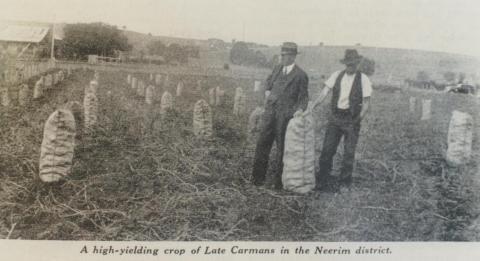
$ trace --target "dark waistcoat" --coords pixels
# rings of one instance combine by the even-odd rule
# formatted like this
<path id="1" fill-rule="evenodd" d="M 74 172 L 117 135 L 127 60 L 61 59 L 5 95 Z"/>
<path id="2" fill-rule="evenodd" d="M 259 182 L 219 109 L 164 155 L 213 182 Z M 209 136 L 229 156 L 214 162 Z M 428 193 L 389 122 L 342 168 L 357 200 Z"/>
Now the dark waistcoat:
<path id="1" fill-rule="evenodd" d="M 356 72 L 355 76 L 349 96 L 349 108 L 353 118 L 359 116 L 362 109 L 363 97 L 363 93 L 361 79 L 361 72 Z M 334 113 L 337 108 L 338 101 L 340 95 L 341 81 L 344 76 L 346 72 L 342 71 L 338 76 L 336 80 L 332 91 L 332 95 L 331 108 Z"/>

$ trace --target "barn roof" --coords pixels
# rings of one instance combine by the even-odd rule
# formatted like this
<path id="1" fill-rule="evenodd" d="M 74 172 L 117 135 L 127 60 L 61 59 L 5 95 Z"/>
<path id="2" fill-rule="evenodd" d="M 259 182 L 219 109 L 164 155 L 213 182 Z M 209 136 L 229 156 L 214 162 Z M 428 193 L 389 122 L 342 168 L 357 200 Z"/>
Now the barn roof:
<path id="1" fill-rule="evenodd" d="M 39 43 L 43 40 L 49 31 L 49 26 L 43 26 L 21 25 L 8 25 L 1 30 L 0 31 L 0 41 L 19 42 Z"/>

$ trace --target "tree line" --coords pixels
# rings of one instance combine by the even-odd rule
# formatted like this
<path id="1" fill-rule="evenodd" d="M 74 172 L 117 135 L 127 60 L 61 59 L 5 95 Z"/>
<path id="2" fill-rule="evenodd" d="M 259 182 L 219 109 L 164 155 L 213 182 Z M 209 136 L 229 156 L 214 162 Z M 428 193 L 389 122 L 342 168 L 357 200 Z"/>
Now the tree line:
<path id="1" fill-rule="evenodd" d="M 56 47 L 62 50 L 59 55 L 62 58 L 74 60 L 87 60 L 88 55 L 95 55 L 111 57 L 117 57 L 122 52 L 131 52 L 133 48 L 128 39 L 121 30 L 114 26 L 102 23 L 78 23 L 74 24 L 67 24 L 64 28 L 64 38 Z M 181 45 L 174 43 L 167 45 L 160 40 L 150 41 L 145 50 L 140 50 L 138 54 L 130 59 L 127 55 L 127 61 L 132 62 L 172 63 L 187 63 L 189 57 L 199 58 L 199 48 L 191 45 Z"/>
<path id="2" fill-rule="evenodd" d="M 234 43 L 230 51 L 230 61 L 232 64 L 239 65 L 252 66 L 273 68 L 274 65 L 278 63 L 279 59 L 277 55 L 273 57 L 269 61 L 266 56 L 259 50 L 254 50 L 249 48 L 248 44 L 242 41 L 239 41 Z"/>
<path id="3" fill-rule="evenodd" d="M 67 24 L 64 28 L 64 38 L 62 44 L 62 52 L 61 56 L 68 59 L 81 60 L 86 60 L 88 55 L 113 56 L 119 51 L 129 51 L 133 48 L 128 42 L 127 37 L 115 26 L 108 25 L 103 23 L 79 23 L 75 24 Z"/>
<path id="4" fill-rule="evenodd" d="M 150 57 L 150 60 L 154 61 L 159 60 L 155 57 L 162 57 L 163 61 L 167 63 L 177 62 L 180 63 L 187 63 L 189 58 L 199 58 L 199 49 L 197 46 L 189 45 L 181 45 L 173 43 L 166 45 L 160 40 L 156 40 L 151 42 L 147 46 L 147 53 Z"/>

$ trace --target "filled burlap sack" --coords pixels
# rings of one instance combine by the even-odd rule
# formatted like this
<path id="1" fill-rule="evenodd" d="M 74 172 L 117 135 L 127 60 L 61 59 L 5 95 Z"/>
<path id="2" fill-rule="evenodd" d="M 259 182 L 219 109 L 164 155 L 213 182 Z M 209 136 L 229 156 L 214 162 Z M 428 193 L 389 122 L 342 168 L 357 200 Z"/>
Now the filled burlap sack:
<path id="1" fill-rule="evenodd" d="M 145 95 L 145 83 L 143 81 L 139 81 L 138 84 L 136 91 L 137 96 L 142 97 L 146 96 Z"/>
<path id="2" fill-rule="evenodd" d="M 95 81 L 91 81 L 85 88 L 84 92 L 84 96 L 86 96 L 88 94 L 92 94 L 96 96 L 97 96 L 97 85 Z"/>
<path id="3" fill-rule="evenodd" d="M 254 92 L 257 92 L 261 90 L 261 81 L 255 80 L 254 83 Z"/>
<path id="4" fill-rule="evenodd" d="M 130 74 L 128 74 L 127 79 L 127 83 L 130 84 L 131 84 L 131 80 L 132 78 Z"/>
<path id="5" fill-rule="evenodd" d="M 462 112 L 454 110 L 449 124 L 448 137 L 448 146 L 446 156 L 446 160 L 448 165 L 453 166 L 458 166 L 463 165 L 469 162 L 471 156 L 472 150 L 473 133 L 474 125 L 473 121 L 472 116 L 467 113 Z"/>
<path id="6" fill-rule="evenodd" d="M 215 92 L 215 88 L 210 88 L 208 92 L 209 94 L 209 104 L 213 106 L 216 105 L 216 100 L 215 102 L 216 97 Z"/>
<path id="7" fill-rule="evenodd" d="M 287 128 L 285 140 L 285 149 L 283 159 L 284 168 L 283 169 L 282 180 L 284 189 L 290 191 L 298 193 L 306 193 L 312 190 L 315 186 L 315 175 L 314 171 L 315 161 L 315 150 L 314 121 L 310 109 L 304 112 L 302 116 L 295 117 L 290 120 Z"/>
<path id="8" fill-rule="evenodd" d="M 65 77 L 64 71 L 62 70 L 61 70 L 58 72 L 59 76 L 59 82 L 60 82 L 64 81 Z"/>
<path id="9" fill-rule="evenodd" d="M 206 101 L 202 99 L 196 102 L 194 106 L 193 119 L 193 129 L 194 135 L 200 138 L 208 138 L 213 135 L 212 116 L 212 112 L 210 107 Z"/>
<path id="10" fill-rule="evenodd" d="M 138 80 L 137 78 L 133 77 L 132 78 L 131 89 L 135 90 L 137 88 Z"/>
<path id="11" fill-rule="evenodd" d="M 182 95 L 184 87 L 184 85 L 183 81 L 179 81 L 177 85 L 176 92 L 176 96 L 179 97 Z"/>
<path id="12" fill-rule="evenodd" d="M 22 84 L 19 90 L 18 95 L 18 101 L 20 106 L 24 106 L 28 104 L 30 102 L 31 96 L 29 86 L 26 84 Z"/>
<path id="13" fill-rule="evenodd" d="M 427 100 L 423 100 L 422 105 L 422 113 L 421 120 L 429 120 L 431 117 L 431 100 L 429 99 Z"/>
<path id="14" fill-rule="evenodd" d="M 244 114 L 246 110 L 246 98 L 243 90 L 241 87 L 237 87 L 235 93 L 234 99 L 234 103 L 233 114 L 237 116 Z"/>
<path id="15" fill-rule="evenodd" d="M 163 88 L 169 88 L 171 83 L 171 79 L 169 78 L 171 78 L 167 73 L 164 78 L 163 84 Z"/>
<path id="16" fill-rule="evenodd" d="M 215 105 L 218 106 L 222 105 L 225 101 L 224 100 L 225 94 L 225 90 L 224 90 L 219 86 L 217 86 L 215 92 Z"/>
<path id="17" fill-rule="evenodd" d="M 415 112 L 416 104 L 416 97 L 410 97 L 409 100 L 409 109 L 410 113 L 414 113 Z"/>
<path id="18" fill-rule="evenodd" d="M 89 86 L 89 90 L 95 94 L 96 95 L 97 95 L 98 87 L 98 81 L 96 80 L 92 80 L 91 82 L 90 80 Z"/>
<path id="19" fill-rule="evenodd" d="M 150 105 L 153 104 L 154 99 L 154 95 L 155 91 L 154 86 L 150 85 L 146 88 L 145 95 L 145 100 L 146 104 Z"/>
<path id="20" fill-rule="evenodd" d="M 83 107 L 84 111 L 84 125 L 86 130 L 92 129 L 96 124 L 98 119 L 98 101 L 97 97 L 94 93 L 88 92 L 87 92 L 84 97 Z"/>
<path id="21" fill-rule="evenodd" d="M 160 113 L 161 115 L 165 115 L 167 111 L 172 110 L 173 108 L 173 98 L 171 94 L 167 91 L 165 91 L 162 96 L 161 99 L 160 109 Z"/>
<path id="22" fill-rule="evenodd" d="M 52 75 L 51 74 L 47 74 L 44 78 L 44 82 L 43 84 L 46 89 L 48 89 L 52 87 L 53 83 Z"/>
<path id="23" fill-rule="evenodd" d="M 33 92 L 33 99 L 38 99 L 42 97 L 43 95 L 43 82 L 44 78 L 42 76 L 35 84 Z"/>
<path id="24" fill-rule="evenodd" d="M 6 87 L 0 87 L 1 98 L 1 102 L 2 106 L 6 107 L 10 106 L 10 98 L 9 89 Z"/>
<path id="25" fill-rule="evenodd" d="M 75 136 L 76 128 L 74 116 L 69 110 L 64 109 L 60 109 L 51 114 L 46 122 L 44 127 L 39 166 L 39 177 L 44 182 L 55 182 L 69 175 L 71 171 L 73 157 L 75 144 Z"/>

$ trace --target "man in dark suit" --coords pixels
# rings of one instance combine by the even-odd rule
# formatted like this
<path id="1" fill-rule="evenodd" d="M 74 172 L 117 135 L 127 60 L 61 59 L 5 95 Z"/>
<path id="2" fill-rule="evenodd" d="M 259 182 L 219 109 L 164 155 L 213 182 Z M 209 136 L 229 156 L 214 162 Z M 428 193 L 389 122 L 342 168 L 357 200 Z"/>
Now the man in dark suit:
<path id="1" fill-rule="evenodd" d="M 275 67 L 266 81 L 266 96 L 265 111 L 262 119 L 261 128 L 256 148 L 252 176 L 253 184 L 259 186 L 264 184 L 268 164 L 269 156 L 274 140 L 277 146 L 277 151 L 276 158 L 278 163 L 274 183 L 276 189 L 282 189 L 282 183 L 281 178 L 283 167 L 283 157 L 285 136 L 288 123 L 291 118 L 301 115 L 308 105 L 308 76 L 302 69 L 295 64 L 295 59 L 298 53 L 296 44 L 291 42 L 284 42 L 281 48 L 281 64 Z"/>

